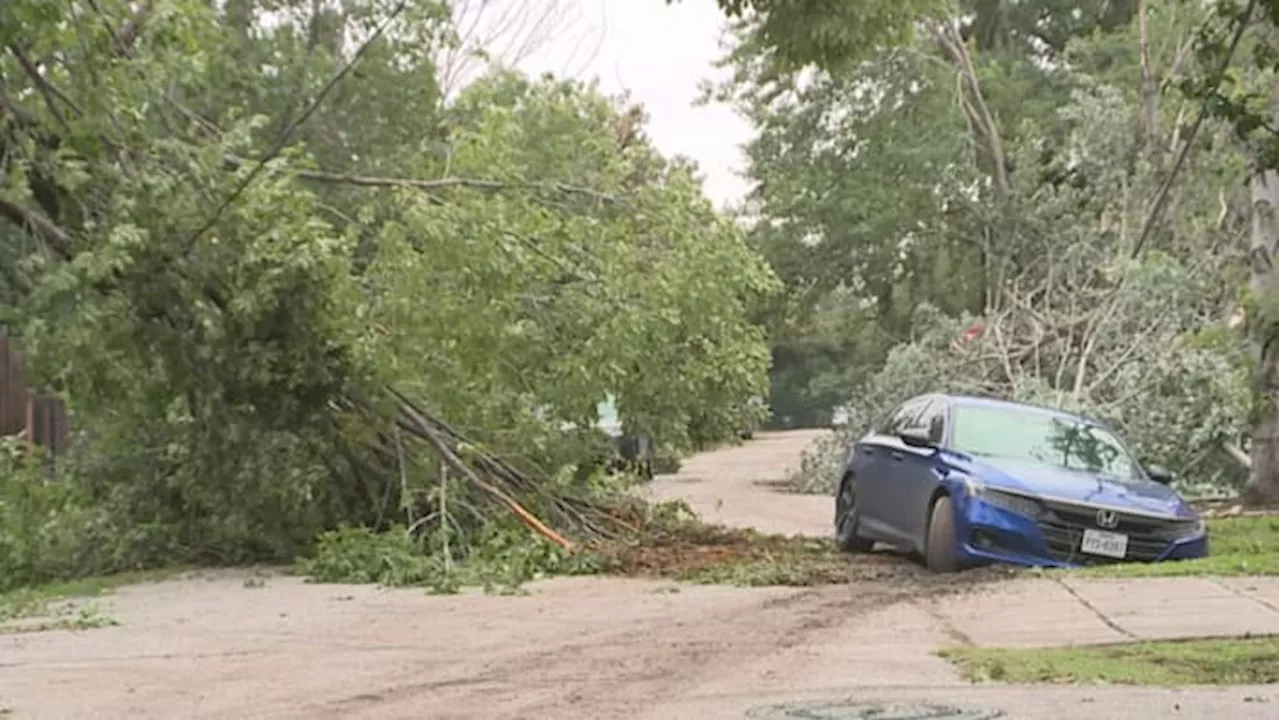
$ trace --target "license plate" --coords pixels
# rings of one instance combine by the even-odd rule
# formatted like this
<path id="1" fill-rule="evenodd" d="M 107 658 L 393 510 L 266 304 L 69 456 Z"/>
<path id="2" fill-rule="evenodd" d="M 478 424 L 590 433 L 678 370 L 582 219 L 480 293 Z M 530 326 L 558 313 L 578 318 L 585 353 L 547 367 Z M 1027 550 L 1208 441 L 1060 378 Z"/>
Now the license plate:
<path id="1" fill-rule="evenodd" d="M 1088 529 L 1084 529 L 1081 545 L 1081 551 L 1086 553 L 1120 559 L 1125 557 L 1127 550 L 1128 536 L 1124 534 Z"/>

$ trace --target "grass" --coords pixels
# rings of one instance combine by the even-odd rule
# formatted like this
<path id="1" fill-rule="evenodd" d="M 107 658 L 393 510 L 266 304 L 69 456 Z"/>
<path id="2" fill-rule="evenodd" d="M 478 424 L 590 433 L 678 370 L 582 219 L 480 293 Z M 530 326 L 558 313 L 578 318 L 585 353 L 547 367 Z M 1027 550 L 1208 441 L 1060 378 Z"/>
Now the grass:
<path id="1" fill-rule="evenodd" d="M 119 624 L 116 620 L 105 614 L 94 604 L 86 604 L 78 607 L 69 607 L 57 613 L 55 617 L 28 622 L 0 624 L 0 635 L 20 634 L 56 630 L 81 630 L 115 626 Z"/>
<path id="2" fill-rule="evenodd" d="M 84 629 L 116 624 L 91 606 L 69 607 L 61 601 L 100 596 L 122 586 L 167 579 L 181 572 L 178 568 L 159 570 L 132 572 L 18 588 L 0 594 L 0 634 L 55 629 Z M 47 621 L 9 625 L 13 621 L 44 616 L 54 616 Z"/>
<path id="3" fill-rule="evenodd" d="M 1157 686 L 1270 684 L 1280 679 L 1277 636 L 1230 639 L 1203 639 L 1041 649 L 951 648 L 939 651 L 939 655 L 956 665 L 965 678 L 975 682 L 1148 685 Z"/>
<path id="4" fill-rule="evenodd" d="M 1207 520 L 1210 554 L 1204 558 L 1174 562 L 1109 564 L 1071 571 L 1076 574 L 1099 577 L 1143 577 L 1276 575 L 1280 566 L 1280 521 L 1275 515 L 1259 516 L 1212 518 Z"/>

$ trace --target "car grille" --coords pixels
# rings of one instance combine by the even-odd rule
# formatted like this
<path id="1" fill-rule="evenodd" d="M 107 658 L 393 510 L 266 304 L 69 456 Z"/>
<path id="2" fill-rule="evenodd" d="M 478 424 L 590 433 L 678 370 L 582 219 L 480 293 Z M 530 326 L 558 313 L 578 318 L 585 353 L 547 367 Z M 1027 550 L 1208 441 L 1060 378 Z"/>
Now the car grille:
<path id="1" fill-rule="evenodd" d="M 1045 502 L 1046 512 L 1038 521 L 1039 528 L 1054 558 L 1060 561 L 1076 564 L 1094 564 L 1121 561 L 1117 559 L 1081 553 L 1080 546 L 1084 529 L 1100 529 L 1096 522 L 1097 508 L 1054 502 Z M 1167 520 L 1117 512 L 1117 527 L 1104 530 L 1125 534 L 1129 537 L 1125 561 L 1151 561 L 1160 556 L 1171 540 L 1191 534 L 1197 525 L 1196 521 Z"/>

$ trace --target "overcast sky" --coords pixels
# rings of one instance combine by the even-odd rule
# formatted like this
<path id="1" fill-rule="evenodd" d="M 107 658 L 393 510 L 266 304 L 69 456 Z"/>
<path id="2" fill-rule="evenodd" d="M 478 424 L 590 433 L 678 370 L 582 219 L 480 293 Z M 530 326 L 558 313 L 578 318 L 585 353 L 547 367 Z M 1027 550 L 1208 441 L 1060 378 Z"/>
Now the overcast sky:
<path id="1" fill-rule="evenodd" d="M 598 76 L 603 91 L 610 94 L 629 90 L 633 98 L 643 104 L 650 115 L 649 134 L 660 150 L 666 155 L 683 154 L 697 161 L 704 176 L 707 193 L 718 206 L 741 199 L 748 186 L 734 173 L 742 168 L 740 146 L 750 138 L 750 127 L 726 106 L 693 107 L 700 80 L 719 77 L 712 64 L 718 57 L 723 18 L 714 0 L 683 0 L 671 6 L 662 0 L 525 0 L 528 4 L 559 3 L 565 12 L 556 37 L 517 65 L 528 73 L 550 72 L 583 78 Z"/>

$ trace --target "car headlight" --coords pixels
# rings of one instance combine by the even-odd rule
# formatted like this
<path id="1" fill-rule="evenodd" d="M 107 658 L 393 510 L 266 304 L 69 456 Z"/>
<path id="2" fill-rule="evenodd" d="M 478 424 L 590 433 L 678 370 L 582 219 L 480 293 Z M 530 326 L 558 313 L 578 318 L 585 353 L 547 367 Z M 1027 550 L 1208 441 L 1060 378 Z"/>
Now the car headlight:
<path id="1" fill-rule="evenodd" d="M 1043 507 L 1038 500 L 1028 497 L 991 488 L 974 479 L 966 479 L 966 487 L 971 496 L 976 497 L 988 503 L 1009 511 L 1034 518 L 1040 516 L 1043 512 Z"/>
<path id="2" fill-rule="evenodd" d="M 1197 536 L 1205 531 L 1206 527 L 1205 522 L 1202 517 L 1192 521 L 1185 521 L 1173 523 L 1166 528 L 1160 535 L 1169 540 L 1179 540 L 1185 538 Z"/>

